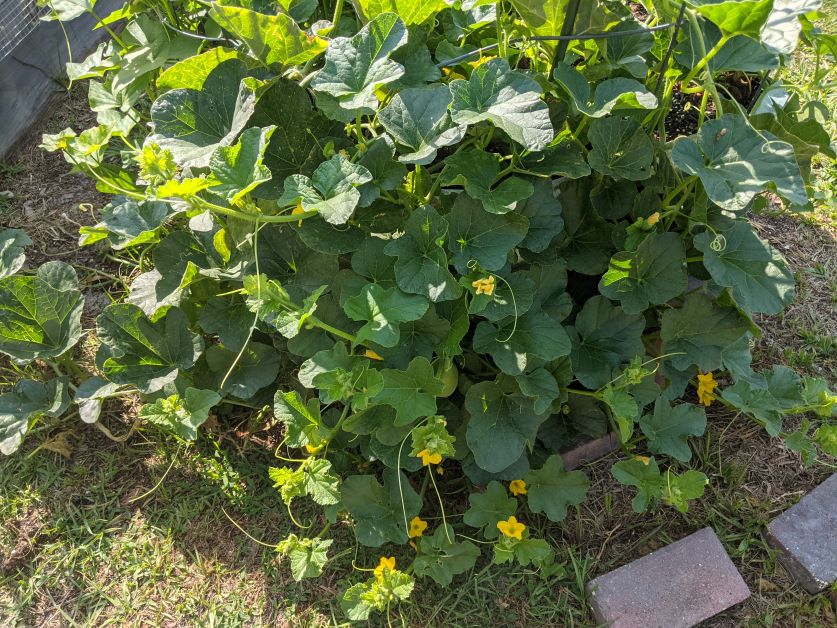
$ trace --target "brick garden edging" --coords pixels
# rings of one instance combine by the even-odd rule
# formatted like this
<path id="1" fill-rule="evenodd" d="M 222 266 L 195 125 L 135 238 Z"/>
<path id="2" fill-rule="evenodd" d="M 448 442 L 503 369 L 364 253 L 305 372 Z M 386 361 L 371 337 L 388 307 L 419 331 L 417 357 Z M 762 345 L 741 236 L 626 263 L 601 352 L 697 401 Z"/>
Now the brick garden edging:
<path id="1" fill-rule="evenodd" d="M 768 544 L 779 551 L 779 559 L 799 585 L 812 594 L 818 593 L 837 580 L 837 474 L 834 474 L 768 525 L 763 534 Z"/>
<path id="2" fill-rule="evenodd" d="M 596 578 L 587 584 L 591 605 L 598 623 L 614 628 L 688 628 L 748 598 L 751 593 L 714 531 L 707 527 L 648 555 Z"/>

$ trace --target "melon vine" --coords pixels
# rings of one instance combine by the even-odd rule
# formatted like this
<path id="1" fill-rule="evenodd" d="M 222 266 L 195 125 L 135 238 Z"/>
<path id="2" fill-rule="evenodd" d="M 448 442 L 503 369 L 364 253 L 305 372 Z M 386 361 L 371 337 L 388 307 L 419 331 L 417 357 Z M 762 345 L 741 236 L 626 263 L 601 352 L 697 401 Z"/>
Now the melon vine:
<path id="1" fill-rule="evenodd" d="M 359 544 L 379 549 L 380 560 L 341 592 L 341 605 L 351 621 L 390 611 L 424 578 L 446 586 L 483 559 L 551 572 L 555 549 L 532 531 L 536 517 L 561 522 L 589 491 L 585 471 L 565 468 L 561 452 L 579 440 L 615 433 L 625 451 L 612 476 L 634 489 L 637 512 L 656 505 L 684 510 L 704 493 L 707 477 L 689 468 L 691 439 L 705 433 L 707 405 L 726 406 L 779 437 L 811 463 L 818 454 L 837 455 L 836 397 L 825 382 L 782 367 L 753 370 L 751 348 L 761 333 L 758 316 L 780 313 L 794 298 L 794 277 L 782 255 L 755 232 L 747 216 L 770 201 L 797 212 L 810 209 L 806 186 L 816 154 L 835 157 L 827 132 L 800 87 L 772 79 L 800 41 L 821 56 L 829 50 L 813 21 L 815 1 L 739 0 L 646 0 L 640 4 L 600 0 L 322 0 L 150 0 L 97 18 L 112 36 L 84 60 L 67 65 L 72 81 L 85 81 L 98 126 L 44 136 L 43 142 L 112 197 L 94 226 L 82 227 L 78 246 L 117 250 L 137 263 L 128 294 L 102 311 L 91 331 L 82 328 L 83 299 L 73 267 L 60 261 L 24 269 L 25 233 L 10 229 L 0 234 L 0 350 L 20 366 L 41 360 L 57 373 L 46 382 L 26 380 L 0 396 L 0 451 L 11 454 L 34 425 L 75 407 L 84 423 L 97 423 L 105 399 L 131 393 L 143 401 L 135 426 L 191 442 L 207 419 L 253 408 L 282 427 L 283 439 L 269 474 L 290 517 L 302 499 L 322 507 L 321 528 L 305 526 L 276 545 L 295 579 L 319 577 L 338 549 L 326 532 L 335 524 L 350 525 Z M 86 332 L 99 340 L 94 372 L 84 379 L 71 364 L 73 348 Z M 94 0 L 50 0 L 51 18 L 67 21 L 96 10 Z M 784 416 L 809 414 L 802 431 L 785 432 Z M 729 87 L 743 78 L 749 89 L 743 98 Z M 578 14 L 562 40 L 569 4 Z M 445 498 L 465 488 L 467 504 Z"/>

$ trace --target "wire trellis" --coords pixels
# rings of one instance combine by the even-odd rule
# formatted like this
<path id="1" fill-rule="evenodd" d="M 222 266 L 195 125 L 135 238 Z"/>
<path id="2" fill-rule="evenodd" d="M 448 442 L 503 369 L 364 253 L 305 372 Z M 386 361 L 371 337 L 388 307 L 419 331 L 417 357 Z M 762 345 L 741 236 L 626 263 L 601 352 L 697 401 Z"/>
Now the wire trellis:
<path id="1" fill-rule="evenodd" d="M 41 17 L 49 11 L 48 7 L 38 7 L 35 0 L 0 0 L 0 61 L 13 51 L 22 40 L 33 31 L 38 24 Z"/>

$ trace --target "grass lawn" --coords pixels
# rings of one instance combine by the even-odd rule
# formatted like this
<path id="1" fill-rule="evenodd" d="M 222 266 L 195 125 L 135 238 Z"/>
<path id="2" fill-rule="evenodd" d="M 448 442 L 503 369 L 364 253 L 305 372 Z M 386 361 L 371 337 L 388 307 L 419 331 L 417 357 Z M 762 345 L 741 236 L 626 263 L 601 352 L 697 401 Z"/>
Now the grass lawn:
<path id="1" fill-rule="evenodd" d="M 59 425 L 34 434 L 21 452 L 0 462 L 0 626 L 103 625 L 318 626 L 344 622 L 336 598 L 350 580 L 358 580 L 352 566 L 367 567 L 377 562 L 378 552 L 354 546 L 351 529 L 336 527 L 335 548 L 352 548 L 329 567 L 321 579 L 296 584 L 271 548 L 254 542 L 275 543 L 290 531 L 290 518 L 267 477 L 278 430 L 249 431 L 246 417 L 222 417 L 190 449 L 141 432 L 119 445 L 70 416 Z M 406 626 L 593 626 L 583 587 L 587 580 L 708 525 L 714 527 L 754 594 L 747 602 L 709 621 L 711 626 L 837 626 L 837 590 L 811 597 L 794 584 L 760 536 L 763 526 L 836 470 L 825 463 L 805 469 L 799 457 L 754 424 L 713 407 L 705 437 L 693 440 L 694 456 L 691 465 L 711 478 L 706 495 L 685 515 L 667 507 L 639 515 L 630 510 L 632 492 L 616 483 L 607 471 L 619 454 L 585 469 L 592 481 L 588 499 L 559 526 L 535 517 L 528 522 L 553 543 L 563 568 L 546 578 L 518 568 L 478 567 L 444 589 L 422 580 L 411 602 L 390 619 Z M 41 132 L 90 126 L 84 94 L 70 94 L 9 162 L 0 167 L 0 188 L 16 195 L 0 202 L 0 225 L 25 228 L 38 241 L 28 257 L 30 265 L 61 258 L 79 265 L 87 299 L 86 326 L 119 290 L 129 267 L 74 246 L 79 224 L 91 224 L 102 200 L 88 180 L 72 175 L 60 156 L 37 150 Z M 761 319 L 765 333 L 755 352 L 760 366 L 782 363 L 837 384 L 837 166 L 818 163 L 817 212 L 800 217 L 773 210 L 753 217 L 760 233 L 786 256 L 798 279 L 797 301 L 781 316 Z M 131 405 L 107 405 L 103 423 L 115 434 L 127 432 Z M 448 477 L 439 486 L 453 494 L 446 509 L 450 518 L 464 511 L 458 478 Z M 802 55 L 785 76 L 804 85 L 811 65 Z M 21 374 L 6 361 L 0 363 L 0 385 L 14 382 Z M 819 96 L 837 114 L 837 92 L 826 84 Z M 826 31 L 837 23 L 837 0 L 827 0 Z M 78 359 L 89 360 L 96 340 L 84 340 Z M 296 510 L 293 515 L 304 524 L 316 515 Z"/>

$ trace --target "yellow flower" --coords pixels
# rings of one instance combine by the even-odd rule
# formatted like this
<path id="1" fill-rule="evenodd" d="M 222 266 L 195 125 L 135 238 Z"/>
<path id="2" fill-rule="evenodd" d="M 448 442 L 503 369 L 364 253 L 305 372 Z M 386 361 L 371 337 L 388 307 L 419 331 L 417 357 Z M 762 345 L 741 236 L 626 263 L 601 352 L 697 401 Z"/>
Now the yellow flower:
<path id="1" fill-rule="evenodd" d="M 408 534 L 409 538 L 414 538 L 421 537 L 428 526 L 428 523 L 417 516 L 415 516 L 410 521 Z"/>
<path id="2" fill-rule="evenodd" d="M 374 570 L 374 575 L 376 579 L 380 582 L 383 578 L 383 576 L 386 570 L 394 571 L 396 568 L 396 561 L 395 557 L 384 557 L 382 556 L 378 565 Z"/>
<path id="3" fill-rule="evenodd" d="M 658 212 L 654 212 L 653 214 L 649 216 L 646 220 L 646 224 L 649 226 L 654 226 L 660 219 L 660 213 Z"/>
<path id="4" fill-rule="evenodd" d="M 492 296 L 495 286 L 495 278 L 492 274 L 486 278 L 482 278 L 472 282 L 472 286 L 476 289 L 476 295 L 484 294 L 488 296 Z"/>
<path id="5" fill-rule="evenodd" d="M 509 485 L 509 490 L 514 496 L 527 494 L 526 484 L 524 480 L 520 479 L 511 481 Z"/>
<path id="6" fill-rule="evenodd" d="M 440 465 L 436 467 L 436 471 L 437 475 L 442 476 L 444 476 L 445 472 L 445 469 Z"/>
<path id="7" fill-rule="evenodd" d="M 435 453 L 430 453 L 428 449 L 424 449 L 417 454 L 416 457 L 421 458 L 423 466 L 427 466 L 431 464 L 439 464 L 442 460 L 441 454 Z"/>
<path id="8" fill-rule="evenodd" d="M 296 206 L 293 210 L 291 214 L 292 215 L 296 215 L 302 214 L 306 213 L 302 206 L 301 201 L 299 201 Z M 301 218 L 298 222 L 298 227 L 302 226 L 303 221 Z"/>
<path id="9" fill-rule="evenodd" d="M 507 537 L 522 540 L 522 534 L 526 528 L 525 525 L 517 521 L 516 517 L 512 514 L 507 521 L 500 521 L 497 523 L 497 527 L 502 534 Z"/>
<path id="10" fill-rule="evenodd" d="M 713 391 L 718 385 L 711 371 L 705 374 L 697 373 L 698 382 L 697 393 L 699 401 L 706 406 L 710 406 L 713 400 L 715 400 L 716 396 Z"/>
<path id="11" fill-rule="evenodd" d="M 495 56 L 486 56 L 478 58 L 480 59 L 468 63 L 472 68 L 476 68 L 485 63 L 495 58 Z"/>
<path id="12" fill-rule="evenodd" d="M 635 459 L 641 462 L 647 467 L 650 463 L 650 458 L 645 456 L 641 456 L 637 455 L 639 456 L 635 456 Z"/>
<path id="13" fill-rule="evenodd" d="M 316 445 L 306 444 L 305 447 L 306 451 L 310 454 L 314 454 L 315 453 L 321 449 L 322 445 Z"/>
<path id="14" fill-rule="evenodd" d="M 450 67 L 442 67 L 442 73 L 446 76 L 452 79 L 465 79 L 465 76 Z"/>
<path id="15" fill-rule="evenodd" d="M 382 361 L 385 359 L 372 349 L 371 349 L 365 349 L 364 356 L 372 360 Z"/>

